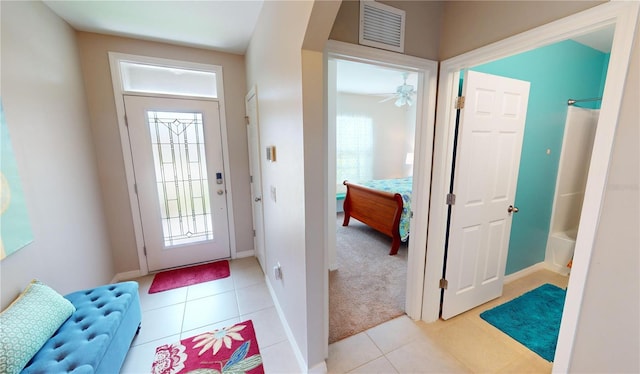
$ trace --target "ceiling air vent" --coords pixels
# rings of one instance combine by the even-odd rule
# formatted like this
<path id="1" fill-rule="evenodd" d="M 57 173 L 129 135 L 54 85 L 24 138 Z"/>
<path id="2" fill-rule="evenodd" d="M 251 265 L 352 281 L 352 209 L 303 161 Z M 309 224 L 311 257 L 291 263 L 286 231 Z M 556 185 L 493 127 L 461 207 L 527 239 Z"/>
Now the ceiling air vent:
<path id="1" fill-rule="evenodd" d="M 359 44 L 390 50 L 398 52 L 404 52 L 405 11 L 383 4 L 369 0 L 360 0 L 360 25 Z"/>

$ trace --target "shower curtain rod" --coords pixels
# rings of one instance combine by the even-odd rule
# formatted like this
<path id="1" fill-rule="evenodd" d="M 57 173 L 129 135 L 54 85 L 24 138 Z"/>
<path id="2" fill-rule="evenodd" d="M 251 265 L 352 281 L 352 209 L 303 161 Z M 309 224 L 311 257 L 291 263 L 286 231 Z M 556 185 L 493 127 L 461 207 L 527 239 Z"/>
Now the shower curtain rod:
<path id="1" fill-rule="evenodd" d="M 568 99 L 567 104 L 568 105 L 572 105 L 579 102 L 585 102 L 602 100 L 601 96 L 596 98 L 580 99 Z"/>

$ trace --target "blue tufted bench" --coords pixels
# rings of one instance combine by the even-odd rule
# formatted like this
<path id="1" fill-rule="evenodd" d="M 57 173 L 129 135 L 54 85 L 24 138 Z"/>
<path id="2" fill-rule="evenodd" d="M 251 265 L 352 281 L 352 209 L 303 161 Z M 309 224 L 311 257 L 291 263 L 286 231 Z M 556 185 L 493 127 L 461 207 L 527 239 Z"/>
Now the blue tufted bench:
<path id="1" fill-rule="evenodd" d="M 141 311 L 138 293 L 138 284 L 134 282 L 123 282 L 72 293 L 65 296 L 77 309 L 28 363 L 21 373 L 118 373 L 123 363 L 133 339 L 139 330 L 141 319 Z"/>

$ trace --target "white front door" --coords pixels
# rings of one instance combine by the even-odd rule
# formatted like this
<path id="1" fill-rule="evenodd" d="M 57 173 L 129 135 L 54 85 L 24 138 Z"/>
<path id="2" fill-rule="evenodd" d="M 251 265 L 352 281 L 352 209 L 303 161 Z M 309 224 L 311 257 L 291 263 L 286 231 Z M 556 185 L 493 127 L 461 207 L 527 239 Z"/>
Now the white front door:
<path id="1" fill-rule="evenodd" d="M 449 286 L 444 291 L 442 318 L 447 319 L 500 296 L 502 292 L 512 219 L 516 188 L 528 101 L 530 83 L 467 70 L 463 83 L 464 107 L 461 112 L 455 164 L 454 187 L 455 202 L 452 207 L 448 249 L 446 263 L 446 278 Z"/>
<path id="2" fill-rule="evenodd" d="M 264 235 L 262 191 L 260 158 L 262 154 L 260 148 L 258 118 L 257 113 L 257 97 L 254 89 L 246 97 L 246 111 L 248 119 L 248 126 L 247 130 L 248 142 L 249 161 L 251 177 L 251 192 L 254 236 L 254 245 L 256 256 L 265 274 L 266 272 L 265 246 Z"/>
<path id="3" fill-rule="evenodd" d="M 221 142 L 221 127 L 218 102 L 213 101 L 133 96 L 125 95 L 124 98 L 143 234 L 149 271 L 153 271 L 230 257 L 230 251 L 225 182 Z"/>

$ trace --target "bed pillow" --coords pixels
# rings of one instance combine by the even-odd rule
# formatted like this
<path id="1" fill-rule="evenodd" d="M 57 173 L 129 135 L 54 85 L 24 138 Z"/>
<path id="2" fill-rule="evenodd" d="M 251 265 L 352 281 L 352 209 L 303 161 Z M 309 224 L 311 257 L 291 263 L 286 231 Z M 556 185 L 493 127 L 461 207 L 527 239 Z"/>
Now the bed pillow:
<path id="1" fill-rule="evenodd" d="M 75 307 L 68 300 L 46 285 L 34 279 L 17 299 L 0 314 L 0 373 L 19 373 L 29 361 L 40 349 L 44 344 L 75 311 Z"/>

